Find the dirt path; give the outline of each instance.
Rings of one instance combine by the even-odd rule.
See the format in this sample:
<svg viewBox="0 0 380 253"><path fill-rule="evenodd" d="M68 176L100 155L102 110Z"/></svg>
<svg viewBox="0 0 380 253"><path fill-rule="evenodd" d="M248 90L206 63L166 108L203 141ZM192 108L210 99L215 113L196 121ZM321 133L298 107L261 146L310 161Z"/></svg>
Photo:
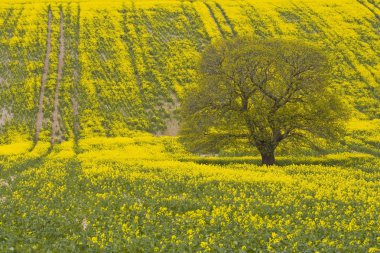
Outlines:
<svg viewBox="0 0 380 253"><path fill-rule="evenodd" d="M165 120L166 129L162 132L161 131L156 134L158 136L177 136L179 132L180 127L179 126L179 121L176 117L176 111L180 106L179 100L178 99L174 91L171 95L173 102L169 103L169 102L164 103L164 109L170 113L170 117L169 118Z"/></svg>
<svg viewBox="0 0 380 253"><path fill-rule="evenodd" d="M79 109L79 87L81 71L80 66L79 59L79 55L80 33L80 15L81 11L80 6L78 3L75 31L75 44L76 42L74 49L74 59L76 62L73 72L73 87L72 102L73 120L74 120L73 124L74 144L77 150L80 133Z"/></svg>
<svg viewBox="0 0 380 253"><path fill-rule="evenodd" d="M52 12L50 7L49 6L48 15L48 30L47 37L46 50L46 54L44 63L44 67L42 76L39 101L37 116L36 121L36 126L35 139L34 138L35 145L39 140L39 135L41 131L42 127L44 113L43 115L43 107L45 92L45 88L49 72L49 61L52 48L51 44L52 26Z"/></svg>
<svg viewBox="0 0 380 253"><path fill-rule="evenodd" d="M6 108L7 107L5 107L0 110L0 128L4 126L7 122L11 121L13 117L13 114L11 110Z"/></svg>
<svg viewBox="0 0 380 253"><path fill-rule="evenodd" d="M60 122L61 116L59 110L59 90L63 74L64 60L65 49L64 38L64 20L63 11L61 7L60 14L60 47L58 63L58 69L57 80L55 90L54 101L54 105L52 121L51 144L52 145L53 145L57 142L61 142L62 140L63 134L61 129Z"/></svg>

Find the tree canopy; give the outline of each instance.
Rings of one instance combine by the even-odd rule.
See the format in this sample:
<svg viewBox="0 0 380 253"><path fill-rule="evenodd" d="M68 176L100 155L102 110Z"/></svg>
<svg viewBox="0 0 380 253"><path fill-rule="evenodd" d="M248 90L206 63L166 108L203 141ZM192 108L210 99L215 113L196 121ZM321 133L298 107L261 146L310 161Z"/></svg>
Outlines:
<svg viewBox="0 0 380 253"><path fill-rule="evenodd" d="M214 149L216 143L227 143L233 140L242 139L247 141L249 145L256 147L262 156L263 164L270 165L275 163L275 150L284 139L303 139L315 136L327 139L337 139L344 133L344 124L348 116L348 111L343 102L331 87L332 82L331 73L331 65L325 53L317 47L298 41L276 40L260 40L252 38L236 38L231 40L220 41L207 48L202 55L199 65L199 82L194 86L188 89L182 105L182 124L181 131L182 139L192 151L203 152Z"/></svg>

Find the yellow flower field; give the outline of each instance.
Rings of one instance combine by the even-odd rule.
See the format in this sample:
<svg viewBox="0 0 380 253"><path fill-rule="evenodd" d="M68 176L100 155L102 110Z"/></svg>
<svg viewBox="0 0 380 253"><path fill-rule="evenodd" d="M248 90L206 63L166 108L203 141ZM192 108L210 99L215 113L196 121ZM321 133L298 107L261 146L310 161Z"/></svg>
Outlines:
<svg viewBox="0 0 380 253"><path fill-rule="evenodd" d="M378 119L380 109L379 96L380 64L378 27L379 7L376 2L367 0L311 1L266 0L262 1L181 1L173 0L111 1L98 0L92 1L47 1L2 0L0 4L0 86L5 88L0 89L0 126L2 130L0 143L11 143L18 137L20 142L33 140L38 133L40 141L48 141L52 135L52 118L55 92L58 96L59 127L64 140L104 136L127 136L129 130L141 130L156 134L164 133L168 123L173 118L185 88L197 82L196 67L201 52L212 42L219 39L242 35L250 35L259 38L281 38L300 39L317 44L330 54L334 72L334 88L338 94L342 94L354 112L354 117L361 119ZM63 64L63 74L59 89L55 91L58 76L61 32L64 41ZM36 131L37 113L40 109L43 113L41 129ZM48 75L42 95L41 79L43 74ZM51 32L47 30L51 13ZM48 54L47 40L52 44ZM43 63L48 58L48 65ZM60 32L61 21L63 28Z"/></svg>
<svg viewBox="0 0 380 253"><path fill-rule="evenodd" d="M40 143L31 153L23 151L24 147L20 143L13 154L2 154L0 181L0 198L2 209L0 216L0 251L35 252L75 252L79 250L113 252L247 252L264 251L268 252L289 251L304 252L310 250L324 252L348 251L353 252L375 252L379 251L380 235L379 213L380 207L380 160L372 155L346 154L322 157L308 165L302 165L306 160L283 157L278 160L285 166L263 167L255 165L255 158L246 158L245 162L230 158L223 158L231 162L227 165L216 165L219 158L209 159L207 164L183 151L172 138L142 136L131 138L94 139L82 140L79 144L80 153L74 153L74 142L66 142L49 151L49 143ZM349 164L354 158L356 165Z"/></svg>
<svg viewBox="0 0 380 253"><path fill-rule="evenodd" d="M371 252L380 252L380 5L379 0L193 0L119 0L115 1L97 0L0 0L0 252ZM254 151L226 147L219 156L189 154L178 140L177 111L187 88L198 82L197 64L204 49L214 41L245 35L260 39L277 38L302 40L316 44L330 55L333 68L333 92L343 96L352 112L352 120L347 123L348 135L333 146L319 140L311 140L321 146L318 152L307 147L284 145L278 148L277 166L263 167Z"/></svg>

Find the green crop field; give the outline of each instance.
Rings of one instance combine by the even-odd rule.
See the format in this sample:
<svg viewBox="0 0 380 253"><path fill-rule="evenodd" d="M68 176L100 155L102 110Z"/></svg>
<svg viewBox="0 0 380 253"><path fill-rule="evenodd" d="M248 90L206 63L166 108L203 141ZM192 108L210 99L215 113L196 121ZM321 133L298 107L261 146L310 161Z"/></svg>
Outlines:
<svg viewBox="0 0 380 253"><path fill-rule="evenodd" d="M0 252L317 252L380 252L380 2L376 0L264 0L260 1L246 0L185 1L173 0L107 1L103 0L51 1L1 0L0 8ZM190 154L178 140L179 121L178 112L187 87L198 83L197 68L201 54L208 45L220 39L247 35L263 39L274 38L297 39L313 43L331 55L333 64L333 88L337 95L342 96L352 111L352 118L347 123L347 135L334 146L322 142L319 150L288 145L279 146L277 165L269 167L261 166L257 151L228 147L215 154Z"/></svg>

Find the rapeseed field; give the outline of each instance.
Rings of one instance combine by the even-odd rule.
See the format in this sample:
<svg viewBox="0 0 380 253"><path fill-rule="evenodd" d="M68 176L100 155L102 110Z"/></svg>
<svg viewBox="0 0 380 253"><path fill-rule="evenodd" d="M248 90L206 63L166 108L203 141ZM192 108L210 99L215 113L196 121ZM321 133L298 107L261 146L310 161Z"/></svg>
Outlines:
<svg viewBox="0 0 380 253"><path fill-rule="evenodd" d="M78 0L51 1L1 0L0 8L0 252L367 252L380 253L380 3L375 0L325 0L313 1L293 0L217 0L213 1L147 0L132 1ZM261 39L274 38L297 39L316 44L332 56L334 92L343 97L352 112L352 118L347 124L347 135L334 146L321 142L317 151L301 146L284 145L279 147L277 165L269 167L261 166L257 151L229 147L216 154L190 154L178 140L178 111L187 87L198 83L197 66L201 54L212 42L248 34Z"/></svg>
<svg viewBox="0 0 380 253"><path fill-rule="evenodd" d="M379 101L380 60L379 51L379 8L377 2L368 0L310 1L267 0L263 1L146 1L45 1L3 0L0 4L0 109L1 143L11 143L17 138L21 141L42 141L75 139L104 136L127 136L128 130L148 131L153 134L176 135L176 129L169 131L167 126L172 123L186 88L197 82L197 65L201 52L212 42L222 38L228 39L235 36L250 35L260 38L276 38L299 39L316 44L332 56L335 92L343 96L354 112L354 118L365 119L375 119L379 117L380 106Z"/></svg>
<svg viewBox="0 0 380 253"><path fill-rule="evenodd" d="M379 212L380 208L380 160L374 156L347 153L322 157L313 165L293 158L293 164L270 167L264 167L231 159L228 165L213 163L205 164L183 151L172 137L145 137L132 138L90 139L79 142L80 153L75 153L73 141L64 143L49 152L49 143L39 143L30 154L23 144L12 145L13 154L2 154L0 196L2 208L0 216L0 250L4 252L72 252L83 251L116 252L274 252L282 251L299 252L317 251L324 252L348 251L353 252L378 252L380 240ZM280 161L286 163L288 158L282 157ZM354 159L357 165L349 164ZM188 161L178 161L187 157Z"/></svg>

